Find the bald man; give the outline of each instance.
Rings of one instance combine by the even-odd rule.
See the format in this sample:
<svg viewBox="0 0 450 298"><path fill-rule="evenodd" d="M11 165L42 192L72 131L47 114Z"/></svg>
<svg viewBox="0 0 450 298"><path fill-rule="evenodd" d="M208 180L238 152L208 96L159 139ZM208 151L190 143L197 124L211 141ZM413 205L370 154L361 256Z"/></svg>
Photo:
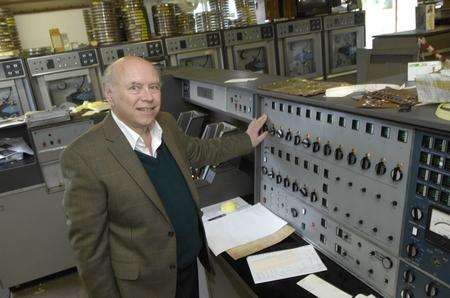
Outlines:
<svg viewBox="0 0 450 298"><path fill-rule="evenodd" d="M104 94L111 107L111 113L101 122L66 148L62 155L62 168L66 181L64 207L67 218L70 243L74 250L79 274L90 297L98 298L183 297L198 297L197 258L202 262L206 269L210 269L206 240L197 205L199 197L189 171L189 166L200 167L209 164L216 164L243 154L247 154L264 139L267 133L259 134L267 116L252 121L244 133L220 139L202 140L186 136L177 126L175 119L168 113L160 112L161 98L160 78L154 66L146 60L135 57L125 57L118 60L107 68L104 79Z"/></svg>

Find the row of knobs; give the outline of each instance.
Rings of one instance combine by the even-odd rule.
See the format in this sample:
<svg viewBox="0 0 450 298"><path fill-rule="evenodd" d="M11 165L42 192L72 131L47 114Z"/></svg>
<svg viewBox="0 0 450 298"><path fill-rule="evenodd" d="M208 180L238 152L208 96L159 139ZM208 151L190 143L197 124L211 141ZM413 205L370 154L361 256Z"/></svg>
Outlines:
<svg viewBox="0 0 450 298"><path fill-rule="evenodd" d="M438 287L435 283L431 282L430 282L425 285L425 293L427 297L433 297L437 296L438 292L439 292ZM403 274L403 281L406 283L410 284L414 282L415 278L415 277L414 273L410 270L406 270ZM400 294L402 298L413 298L414 296L412 290L408 289L403 289Z"/></svg>
<svg viewBox="0 0 450 298"><path fill-rule="evenodd" d="M292 183L288 177L284 177L280 174L275 174L273 169L269 171L264 165L262 168L262 173L270 178L275 179L277 184L282 184L286 188L291 188L292 192L300 192L303 197L308 197L312 203L316 203L319 198L317 192L314 190L310 192L309 191L306 185L300 186L296 181ZM378 233L378 228L373 226L372 230L374 233ZM293 217L297 217L298 213L291 210ZM359 226L364 224L364 220L359 220L358 222ZM388 241L393 241L394 237L392 236L388 236ZM333 211L337 212L339 207L334 207ZM346 213L345 215L348 219L350 217L350 213ZM397 205L397 201L393 201L393 206ZM381 197L378 193L377 197Z"/></svg>
<svg viewBox="0 0 450 298"><path fill-rule="evenodd" d="M309 135L302 139L298 133L294 136L290 130L286 133L281 129L276 129L273 127L268 130L271 135L275 135L278 137L287 141L291 141L294 140L294 145L298 145L302 144L306 148L312 147L312 152L315 153L319 152L321 149L321 145L319 137L315 142L311 142ZM390 175L393 181L397 182L403 179L403 173L400 165L398 165L391 171ZM387 170L384 160L380 160L375 166L375 171L378 176L381 176L385 174ZM372 165L370 158L370 154L366 154L360 161L360 165L363 170L368 170ZM347 156L347 162L349 165L353 165L357 163L357 156L354 149ZM335 160L341 160L344 158L344 154L343 150L341 146L340 146L334 150L334 156ZM323 154L326 156L330 156L333 151L330 143L326 143L323 147Z"/></svg>

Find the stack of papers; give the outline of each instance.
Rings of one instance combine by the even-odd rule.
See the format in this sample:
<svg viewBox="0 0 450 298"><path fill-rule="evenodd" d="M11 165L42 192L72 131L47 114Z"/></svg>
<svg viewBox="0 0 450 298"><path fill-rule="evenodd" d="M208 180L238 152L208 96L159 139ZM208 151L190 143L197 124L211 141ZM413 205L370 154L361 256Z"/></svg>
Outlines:
<svg viewBox="0 0 450 298"><path fill-rule="evenodd" d="M327 270L327 269L316 252L312 245L307 245L302 247L257 255L247 257L247 261L255 284L293 277Z"/></svg>
<svg viewBox="0 0 450 298"><path fill-rule="evenodd" d="M258 204L227 214L208 220L203 220L206 235L209 247L216 256L225 251L268 236L276 232L286 225L287 222L278 217L262 205Z"/></svg>

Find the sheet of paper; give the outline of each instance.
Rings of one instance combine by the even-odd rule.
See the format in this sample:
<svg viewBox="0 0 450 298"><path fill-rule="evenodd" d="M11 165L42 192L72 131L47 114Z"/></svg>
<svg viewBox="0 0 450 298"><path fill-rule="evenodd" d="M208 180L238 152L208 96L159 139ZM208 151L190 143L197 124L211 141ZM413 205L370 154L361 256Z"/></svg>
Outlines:
<svg viewBox="0 0 450 298"><path fill-rule="evenodd" d="M396 85L392 84L359 84L361 85L344 86L340 87L330 88L326 90L325 97L344 97L356 92L371 92L381 90L388 87L394 89L401 89L401 86Z"/></svg>
<svg viewBox="0 0 450 298"><path fill-rule="evenodd" d="M306 277L298 282L297 284L319 298L327 298L331 297L336 298L351 298L352 296L343 291L331 284L317 276L313 274L311 274Z"/></svg>
<svg viewBox="0 0 450 298"><path fill-rule="evenodd" d="M287 224L287 222L278 217L259 203L250 207L234 212L213 220L208 220L204 221L204 226L208 244L210 248L216 256L221 253L227 250L250 242L267 236L274 233Z"/></svg>
<svg viewBox="0 0 450 298"><path fill-rule="evenodd" d="M249 78L243 78L231 79L224 82L225 83L243 83L256 80L259 78L253 77Z"/></svg>
<svg viewBox="0 0 450 298"><path fill-rule="evenodd" d="M312 245L308 245L300 247L286 250L250 256L246 258L255 284L288 278L327 270L327 269L316 252Z"/></svg>
<svg viewBox="0 0 450 298"><path fill-rule="evenodd" d="M222 215L224 213L221 209L221 206L226 203L230 201L234 203L236 207L236 211L241 210L245 208L252 206L249 204L240 197L236 197L236 198L222 202L202 208L201 211L203 212L202 219L203 222L215 217L218 216Z"/></svg>

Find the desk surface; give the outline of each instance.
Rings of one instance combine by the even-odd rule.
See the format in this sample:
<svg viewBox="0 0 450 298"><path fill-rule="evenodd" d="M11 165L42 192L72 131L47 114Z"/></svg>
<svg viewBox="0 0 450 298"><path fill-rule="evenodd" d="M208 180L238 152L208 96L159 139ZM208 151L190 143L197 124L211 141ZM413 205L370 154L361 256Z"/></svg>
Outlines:
<svg viewBox="0 0 450 298"><path fill-rule="evenodd" d="M270 282L258 284L254 284L249 267L245 258L234 261L229 255L224 253L223 256L225 260L258 297L265 298L311 297L317 297L296 284L300 280L307 276L306 275ZM349 294L353 296L360 294L368 295L371 294L377 297L381 296L347 271L320 252L318 251L320 258L328 269L327 271L315 273L316 275ZM281 242L258 253L263 253L298 247L309 244L297 235L293 234Z"/></svg>

